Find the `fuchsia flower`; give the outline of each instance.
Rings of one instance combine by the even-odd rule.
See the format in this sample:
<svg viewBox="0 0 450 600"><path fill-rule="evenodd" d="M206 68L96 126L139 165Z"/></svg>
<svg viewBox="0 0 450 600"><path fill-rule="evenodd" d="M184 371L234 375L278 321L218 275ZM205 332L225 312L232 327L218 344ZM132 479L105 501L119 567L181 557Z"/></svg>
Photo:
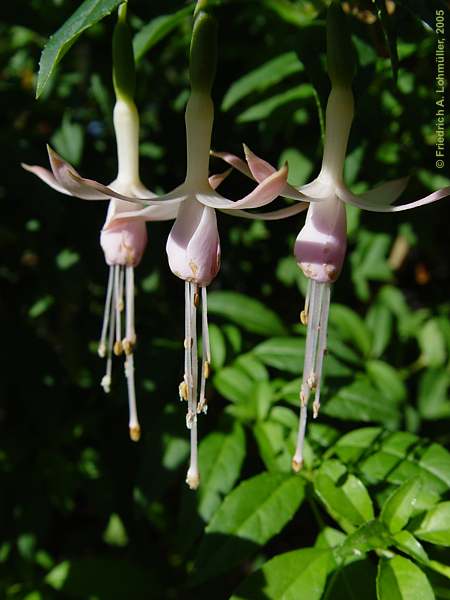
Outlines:
<svg viewBox="0 0 450 600"><path fill-rule="evenodd" d="M352 85L354 58L349 35L345 33L346 22L338 4L331 4L328 11L327 32L328 70L332 85L326 112L326 128L322 167L316 179L296 190L288 185L281 195L303 201L297 212L309 206L305 224L296 239L294 253L298 264L308 279L308 286L304 309L301 314L302 323L307 324L307 333L303 374L300 395L300 418L296 450L292 462L294 471L300 470L303 464L303 448L307 416L307 407L310 396L314 392L313 417L317 417L320 406L320 393L323 363L327 342L327 327L332 283L336 280L340 273L346 253L346 204L376 212L394 212L407 210L436 201L450 194L450 187L446 187L416 201L394 206L393 204L405 189L408 178L399 179L385 183L359 196L352 193L346 186L343 179L343 170L348 139L354 112ZM245 147L246 163L236 156L226 153L212 153L258 182L262 182L276 171L273 167ZM274 219L294 214L294 207L271 213L254 214L251 218Z"/></svg>
<svg viewBox="0 0 450 600"><path fill-rule="evenodd" d="M191 489L197 488L200 480L197 451L197 415L207 409L205 389L211 363L207 311L207 287L217 274L220 266L220 244L215 209L252 217L244 209L258 208L270 204L286 186L287 166L275 171L245 197L237 201L232 201L218 194L215 189L228 172L208 178L208 171L213 118L213 105L210 94L215 72L216 56L216 25L214 19L204 11L196 10L190 53L191 93L187 104L185 118L186 125L187 167L185 181L171 192L155 200L153 195L120 189L115 186L107 187L97 182L83 178L66 162L58 162L54 171L58 184L75 195L82 197L100 194L126 203L137 202L146 206L139 210L128 210L117 212L108 219L103 232L121 230L125 224L127 229L134 223L148 220L176 218L168 238L166 247L170 269L175 275L185 281L185 301L184 376L179 388L180 399L188 402L186 425L190 429L191 445L190 463L186 481ZM197 345L197 308L201 303L202 311L201 327L202 335L202 363L199 376Z"/></svg>
<svg viewBox="0 0 450 600"><path fill-rule="evenodd" d="M114 221L117 217L133 209L141 197L156 197L140 182L138 149L139 135L139 116L133 100L134 90L134 66L130 36L126 22L126 4L121 4L119 11L119 18L114 32L113 45L113 75L117 99L113 115L117 146L118 172L116 179L110 184L111 190L132 196L136 199L131 203L100 192L90 187L81 187L71 175L78 177L76 171L70 168L58 154L48 147L51 171L39 166L21 165L27 170L33 173L57 191L86 200L109 200L107 217L100 235L100 241L109 269L109 273L102 329L98 352L101 358L106 357L106 371L101 381L104 391L109 394L111 386L112 356L124 354L129 406L129 429L131 440L138 441L140 437L140 427L137 415L134 375L134 348L136 341L134 310L134 268L139 264L147 244L147 233L145 219L138 219ZM154 210L153 219L170 219L176 217L176 208L168 207L163 211Z"/></svg>

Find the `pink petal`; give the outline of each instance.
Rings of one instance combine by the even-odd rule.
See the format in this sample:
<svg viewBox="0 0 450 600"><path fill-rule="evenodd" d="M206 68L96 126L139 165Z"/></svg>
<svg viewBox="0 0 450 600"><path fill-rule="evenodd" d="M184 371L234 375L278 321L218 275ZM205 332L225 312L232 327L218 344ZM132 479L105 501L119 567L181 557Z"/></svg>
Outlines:
<svg viewBox="0 0 450 600"><path fill-rule="evenodd" d="M322 202L312 203L309 208L304 226L300 232L295 242L294 253L299 266L307 277L322 283L335 281L341 270L345 256L346 248L346 216L345 205L335 196L331 196Z"/></svg>
<svg viewBox="0 0 450 600"><path fill-rule="evenodd" d="M142 256L147 244L147 232L145 222L141 220L129 221L120 222L107 230L102 230L100 236L100 243L104 252L106 261L108 265L137 266L141 260Z"/></svg>
<svg viewBox="0 0 450 600"><path fill-rule="evenodd" d="M358 207L362 209L374 212L398 212L408 210L434 202L450 195L450 186L436 191L421 199L405 204L394 206L388 206L383 202L368 201L351 193L348 189L342 186L337 189L338 197L343 201ZM375 191L374 189L371 193L372 195Z"/></svg>
<svg viewBox="0 0 450 600"><path fill-rule="evenodd" d="M51 171L40 166L31 166L21 162L21 166L26 170L34 174L52 188L61 193L68 195L73 195L59 184Z"/></svg>
<svg viewBox="0 0 450 600"><path fill-rule="evenodd" d="M180 205L186 198L182 197L175 200L167 201L161 201L160 205L154 204L136 211L126 211L117 213L108 218L105 223L103 228L106 230L129 221L162 221L175 219L177 215Z"/></svg>
<svg viewBox="0 0 450 600"><path fill-rule="evenodd" d="M296 204L292 206L277 210L260 213L253 213L242 210L223 210L221 211L232 216L240 217L255 220L277 220L286 218L300 213L309 207L309 203L305 202L306 203Z"/></svg>
<svg viewBox="0 0 450 600"><path fill-rule="evenodd" d="M236 201L231 201L217 194L210 194L210 195L199 193L196 196L201 203L212 208L221 209L227 209L231 210L243 208L256 208L267 205L271 202L278 196L286 181L287 173L287 166L285 165L261 183L249 194L240 200Z"/></svg>
<svg viewBox="0 0 450 600"><path fill-rule="evenodd" d="M210 208L199 203L194 197L190 197L182 205L168 238L166 248L170 268L175 275L186 281L193 281L202 286L207 286L217 274L220 266L220 244L215 211Z"/></svg>

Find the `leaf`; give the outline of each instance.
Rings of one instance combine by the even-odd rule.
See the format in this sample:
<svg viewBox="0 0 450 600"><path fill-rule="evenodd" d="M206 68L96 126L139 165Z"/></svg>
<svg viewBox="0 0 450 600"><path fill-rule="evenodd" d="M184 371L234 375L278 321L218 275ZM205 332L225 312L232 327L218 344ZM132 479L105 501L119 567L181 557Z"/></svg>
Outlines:
<svg viewBox="0 0 450 600"><path fill-rule="evenodd" d="M345 466L337 460L328 460L322 464L314 479L314 487L315 491L326 507L331 516L336 519L345 531L350 532L360 525L374 518L372 501L363 483L354 475L347 473Z"/></svg>
<svg viewBox="0 0 450 600"><path fill-rule="evenodd" d="M107 16L121 4L124 0L85 0L65 23L59 28L55 34L50 37L41 55L36 92L36 98L39 98L54 73L55 68L80 35L86 30Z"/></svg>
<svg viewBox="0 0 450 600"><path fill-rule="evenodd" d="M369 551L377 549L386 549L391 543L391 537L385 525L378 520L373 520L361 525L357 530L350 534L342 545L337 551L341 558L348 559L356 556L360 556L368 553Z"/></svg>
<svg viewBox="0 0 450 600"><path fill-rule="evenodd" d="M427 369L421 377L419 385L418 400L418 407L420 414L423 418L432 420L450 417L450 400L448 396L448 391L450 384L450 375L445 369Z"/></svg>
<svg viewBox="0 0 450 600"><path fill-rule="evenodd" d="M223 111L227 111L235 104L243 98L256 92L261 92L278 83L285 78L291 75L303 71L303 66L295 52L287 52L276 57L264 63L237 80L233 83L227 91L223 99L221 107Z"/></svg>
<svg viewBox="0 0 450 600"><path fill-rule="evenodd" d="M304 481L296 476L271 473L263 473L243 482L227 496L213 517L205 531L206 534L201 543L195 563L196 571L196 581L206 580L228 570L253 553L280 531L291 519L304 499Z"/></svg>
<svg viewBox="0 0 450 600"><path fill-rule="evenodd" d="M428 557L423 547L420 543L408 530L403 530L393 535L394 545L403 552L407 554L416 561L423 562L424 564L428 563Z"/></svg>
<svg viewBox="0 0 450 600"><path fill-rule="evenodd" d="M135 61L138 62L152 47L169 34L189 15L193 13L193 6L187 6L171 14L165 15L161 15L155 18L142 28L134 37L133 42L133 46Z"/></svg>
<svg viewBox="0 0 450 600"><path fill-rule="evenodd" d="M253 429L261 457L266 467L270 471L278 471L286 473L291 473L291 468L292 456L294 452L294 443L288 445L286 439L286 433L285 429L281 424L270 421L256 423Z"/></svg>
<svg viewBox="0 0 450 600"><path fill-rule="evenodd" d="M450 546L450 501L440 503L427 512L418 529L414 531L414 534L421 539L425 541L444 546Z"/></svg>
<svg viewBox="0 0 450 600"><path fill-rule="evenodd" d="M360 429L354 430L342 436L335 444L332 449L344 463L357 462L366 451L369 448L376 442L383 430L378 427L368 427Z"/></svg>
<svg viewBox="0 0 450 600"><path fill-rule="evenodd" d="M348 386L342 388L329 400L323 405L322 411L327 415L346 420L372 422L380 422L392 427L396 426L400 419L400 414L396 405L385 400L381 401L379 392L372 387L369 381L365 378L358 378L355 382Z"/></svg>
<svg viewBox="0 0 450 600"><path fill-rule="evenodd" d="M215 432L210 434L201 441L199 448L199 461L201 473L201 485L198 492L199 500L198 511L204 521L208 522L220 504L222 496L230 491L238 478L245 455L245 435L242 426L235 422L233 428L229 433Z"/></svg>
<svg viewBox="0 0 450 600"><path fill-rule="evenodd" d="M320 10L326 7L326 2L323 0L318 0L314 2L304 2L297 4L295 4L287 0L263 0L265 6L273 11L282 19L292 25L300 27L310 24L316 17Z"/></svg>
<svg viewBox="0 0 450 600"><path fill-rule="evenodd" d="M279 94L277 94L254 105L239 114L236 120L239 123L257 121L268 118L272 112L288 103L296 102L310 98L313 96L313 88L308 84L301 84Z"/></svg>
<svg viewBox="0 0 450 600"><path fill-rule="evenodd" d="M388 499L384 504L380 515L381 519L388 527L391 533L396 533L406 526L415 509L416 502L422 486L422 482L419 477L414 477L401 485Z"/></svg>
<svg viewBox="0 0 450 600"><path fill-rule="evenodd" d="M328 574L333 570L334 562L331 551L317 548L304 548L275 556L249 577L236 591L229 600L261 600L262 598L270 600L321 600Z"/></svg>
<svg viewBox="0 0 450 600"><path fill-rule="evenodd" d="M376 591L375 587L376 571L374 564L369 558L361 560L356 560L339 569L330 580L329 587L327 587L327 597L331 600L361 600L362 597L365 600L376 600Z"/></svg>
<svg viewBox="0 0 450 600"><path fill-rule="evenodd" d="M294 148L286 148L282 153L279 158L278 164L281 166L287 163L289 170L288 181L291 185L298 186L303 185L308 179L311 174L313 168L313 164L310 159L296 149ZM296 263L293 260L296 271L301 273L298 268Z"/></svg>
<svg viewBox="0 0 450 600"><path fill-rule="evenodd" d="M224 337L222 331L216 324L212 323L209 326L209 331L211 351L212 369L220 369L224 365L226 358L226 346Z"/></svg>
<svg viewBox="0 0 450 600"><path fill-rule="evenodd" d="M216 373L213 379L214 385L221 395L231 402L243 403L249 401L253 388L253 383L247 374L240 369L233 366L229 366L222 369Z"/></svg>
<svg viewBox="0 0 450 600"><path fill-rule="evenodd" d="M398 371L385 362L377 360L371 360L366 362L366 370L374 386L378 388L384 397L395 403L400 403L406 399L407 393L406 387L399 375Z"/></svg>
<svg viewBox="0 0 450 600"><path fill-rule="evenodd" d="M257 357L265 364L272 367L292 373L298 373L302 371L303 367L305 342L304 338L283 337L269 339L259 344L253 348L252 353Z"/></svg>
<svg viewBox="0 0 450 600"><path fill-rule="evenodd" d="M349 341L365 356L369 355L372 343L371 335L369 330L359 315L346 306L333 303L330 312L330 322L339 333L341 338L345 341Z"/></svg>
<svg viewBox="0 0 450 600"><path fill-rule="evenodd" d="M276 313L266 307L259 301L244 295L235 292L227 291L217 291L208 295L208 309L211 314L219 315L228 319L239 325L244 329L253 333L271 336L282 335L286 332L285 327Z"/></svg>
<svg viewBox="0 0 450 600"><path fill-rule="evenodd" d="M439 326L439 321L436 319L430 319L418 330L418 340L421 351L421 355L420 359L425 366L434 368L443 366L446 359L446 344L444 336Z"/></svg>
<svg viewBox="0 0 450 600"><path fill-rule="evenodd" d="M61 127L55 132L51 139L51 143L56 149L67 161L76 166L79 165L82 155L84 140L84 132L82 127L77 123L73 123L70 119L66 112L63 117L63 118Z"/></svg>
<svg viewBox="0 0 450 600"><path fill-rule="evenodd" d="M408 559L400 556L396 556L390 559L381 559L379 563L377 578L377 594L378 600L434 600L435 597L430 584L426 576L421 569Z"/></svg>

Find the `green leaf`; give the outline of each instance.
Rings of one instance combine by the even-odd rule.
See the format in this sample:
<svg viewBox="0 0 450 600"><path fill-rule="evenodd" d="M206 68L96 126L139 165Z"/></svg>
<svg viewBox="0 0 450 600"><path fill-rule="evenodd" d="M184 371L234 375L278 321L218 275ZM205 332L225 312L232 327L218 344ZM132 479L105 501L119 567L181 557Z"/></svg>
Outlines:
<svg viewBox="0 0 450 600"><path fill-rule="evenodd" d="M231 367L226 367L217 372L213 379L214 385L221 395L232 402L243 403L249 401L253 388L253 382L247 374L238 368L229 366Z"/></svg>
<svg viewBox="0 0 450 600"><path fill-rule="evenodd" d="M328 460L322 464L314 479L314 489L325 505L331 516L336 519L345 531L350 532L360 525L374 518L372 502L365 486L356 476L347 473L345 466L336 460Z"/></svg>
<svg viewBox="0 0 450 600"><path fill-rule="evenodd" d="M209 331L211 351L212 368L217 369L222 368L224 364L226 359L226 346L224 337L222 331L216 324L212 323L209 326Z"/></svg>
<svg viewBox="0 0 450 600"><path fill-rule="evenodd" d="M72 15L58 30L55 34L50 37L41 55L36 94L36 99L40 96L53 74L56 67L61 60L80 35L86 30L101 20L108 15L120 5L123 0L85 0Z"/></svg>
<svg viewBox="0 0 450 600"><path fill-rule="evenodd" d="M448 396L448 391L450 384L450 375L445 369L427 369L421 377L419 385L418 400L418 408L420 413L423 418L432 420L450 417L450 400Z"/></svg>
<svg viewBox="0 0 450 600"><path fill-rule="evenodd" d="M348 564L341 568L333 574L327 587L327 593L326 597L330 600L361 600L362 597L365 600L376 600L376 591L375 587L376 569L372 561L368 558L361 560L357 560Z"/></svg>
<svg viewBox="0 0 450 600"><path fill-rule="evenodd" d="M280 156L278 162L280 167L286 163L288 164L289 172L288 181L291 185L298 186L303 185L308 179L311 174L314 165L309 158L294 148L286 148ZM299 271L298 267L294 261L296 270Z"/></svg>
<svg viewBox="0 0 450 600"><path fill-rule="evenodd" d="M379 563L377 578L377 594L378 600L434 600L435 598L432 588L426 576L421 569L408 559L398 556L388 559L381 559Z"/></svg>
<svg viewBox="0 0 450 600"><path fill-rule="evenodd" d="M185 18L193 12L193 6L187 6L171 14L165 15L161 15L155 18L142 28L135 36L133 40L133 46L135 61L137 62L155 45L174 30L179 24L183 22Z"/></svg>
<svg viewBox="0 0 450 600"><path fill-rule="evenodd" d="M421 356L420 358L424 365L434 368L443 366L446 359L446 341L437 319L431 319L426 322L424 326L419 329L418 334L418 340L421 351Z"/></svg>
<svg viewBox="0 0 450 600"><path fill-rule="evenodd" d="M278 471L286 473L291 473L291 463L295 442L287 443L285 427L278 423L270 421L256 423L253 429L261 457L266 467L270 471Z"/></svg>
<svg viewBox="0 0 450 600"><path fill-rule="evenodd" d="M280 531L291 519L304 499L304 481L296 476L271 473L263 473L243 482L227 496L213 517L205 531L206 534L201 543L195 563L197 581L203 581L228 570L245 558L253 553Z"/></svg>
<svg viewBox="0 0 450 600"><path fill-rule="evenodd" d="M278 337L269 339L259 344L253 348L252 353L265 364L272 367L292 373L300 373L303 367L305 342L304 338L284 337Z"/></svg>
<svg viewBox="0 0 450 600"><path fill-rule="evenodd" d="M246 354L242 354L236 359L234 364L246 373L252 380L257 381L269 382L269 375L267 370L260 360L250 353Z"/></svg>
<svg viewBox="0 0 450 600"><path fill-rule="evenodd" d="M383 430L378 427L368 427L352 431L342 436L335 444L332 449L344 463L357 462L366 451L376 442Z"/></svg>
<svg viewBox="0 0 450 600"><path fill-rule="evenodd" d="M330 322L339 333L341 338L345 341L349 341L366 357L370 352L372 341L370 332L366 325L359 315L346 306L333 303L330 312Z"/></svg>
<svg viewBox="0 0 450 600"><path fill-rule="evenodd" d="M275 95L252 106L239 114L236 120L239 123L257 121L268 118L272 112L286 104L300 101L313 97L313 87L309 84L301 84L279 94Z"/></svg>
<svg viewBox="0 0 450 600"><path fill-rule="evenodd" d="M264 5L269 9L273 10L281 19L292 25L299 27L305 26L311 23L322 9L326 7L327 2L323 0L318 0L311 2L293 3L287 0L263 0Z"/></svg>
<svg viewBox="0 0 450 600"><path fill-rule="evenodd" d="M229 433L213 432L202 440L199 447L199 461L201 476L201 485L198 492L199 502L198 511L204 521L208 522L220 504L222 497L230 491L238 478L245 455L245 436L243 428L239 423L235 422L233 428Z"/></svg>
<svg viewBox="0 0 450 600"><path fill-rule="evenodd" d="M414 477L401 485L388 499L384 504L381 513L381 520L388 526L390 533L396 533L406 526L415 509L416 502L422 486L422 482L419 477Z"/></svg>
<svg viewBox="0 0 450 600"><path fill-rule="evenodd" d="M261 600L262 598L270 600L321 600L327 577L334 567L332 551L315 548L304 548L276 556L267 562L247 579L234 593L229 600Z"/></svg>
<svg viewBox="0 0 450 600"><path fill-rule="evenodd" d="M38 300L29 308L28 315L31 318L36 318L47 312L54 303L55 300L53 296L47 295Z"/></svg>
<svg viewBox="0 0 450 600"><path fill-rule="evenodd" d="M268 88L278 83L288 76L303 71L303 66L295 52L288 52L278 56L259 66L234 82L227 91L223 99L221 106L222 110L226 111L243 98L251 94L262 92Z"/></svg>
<svg viewBox="0 0 450 600"><path fill-rule="evenodd" d="M55 260L57 265L60 270L66 270L68 269L79 261L80 257L78 253L73 251L69 249L64 249L57 255Z"/></svg>
<svg viewBox="0 0 450 600"><path fill-rule="evenodd" d="M397 40L395 24L393 19L388 13L385 2L382 0L373 0L377 8L378 15L387 44L390 56L394 81L397 81L398 67L399 62L397 48Z"/></svg>
<svg viewBox="0 0 450 600"><path fill-rule="evenodd" d="M446 501L438 504L427 512L418 529L414 532L416 536L425 541L444 546L450 546L450 501Z"/></svg>
<svg viewBox="0 0 450 600"><path fill-rule="evenodd" d="M342 388L329 400L323 404L322 411L326 414L340 419L369 422L380 422L394 428L398 423L400 419L400 414L396 405L389 401L380 402L380 393L372 387L369 381L365 378L360 377L350 385Z"/></svg>
<svg viewBox="0 0 450 600"><path fill-rule="evenodd" d="M219 315L230 320L239 325L246 330L258 334L272 336L285 334L285 327L276 313L266 307L259 301L244 295L235 292L227 291L217 291L208 295L208 309L211 314Z"/></svg>
<svg viewBox="0 0 450 600"><path fill-rule="evenodd" d="M408 530L403 530L398 532L392 536L396 547L403 552L407 554L412 558L417 561L424 563L424 564L428 563L428 557L423 547L420 543Z"/></svg>
<svg viewBox="0 0 450 600"><path fill-rule="evenodd" d="M368 375L375 387L379 389L382 397L386 398L395 403L400 403L406 399L407 393L406 387L399 375L398 371L385 362L377 360L371 360L366 362L366 368Z"/></svg>
<svg viewBox="0 0 450 600"><path fill-rule="evenodd" d="M378 520L373 520L361 525L357 530L350 534L342 545L337 551L341 558L347 559L365 554L372 550L379 549L386 549L391 543L391 537L385 525Z"/></svg>
<svg viewBox="0 0 450 600"><path fill-rule="evenodd" d="M103 541L108 544L113 546L122 547L126 546L128 543L128 537L123 523L119 515L115 513L111 513L108 524L103 534Z"/></svg>
<svg viewBox="0 0 450 600"><path fill-rule="evenodd" d="M76 166L80 163L84 144L84 129L77 123L73 123L65 112L61 126L54 134L51 139L51 143L56 149L67 161Z"/></svg>

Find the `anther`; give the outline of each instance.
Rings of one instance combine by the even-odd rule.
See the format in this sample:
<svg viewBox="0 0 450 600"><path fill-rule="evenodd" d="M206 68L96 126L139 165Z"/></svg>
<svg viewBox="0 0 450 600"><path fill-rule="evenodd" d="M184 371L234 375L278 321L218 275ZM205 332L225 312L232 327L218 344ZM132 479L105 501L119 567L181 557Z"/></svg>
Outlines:
<svg viewBox="0 0 450 600"><path fill-rule="evenodd" d="M141 434L141 430L139 425L134 425L129 428L129 432L130 438L132 441L137 442L140 440Z"/></svg>
<svg viewBox="0 0 450 600"><path fill-rule="evenodd" d="M304 464L303 458L302 460L298 460L294 457L292 460L291 464L292 470L296 473L298 473L302 468Z"/></svg>
<svg viewBox="0 0 450 600"><path fill-rule="evenodd" d="M105 393L110 393L111 387L111 377L108 375L104 375L102 379L100 384L103 389Z"/></svg>
<svg viewBox="0 0 450 600"><path fill-rule="evenodd" d="M308 322L308 315L306 311L307 310L302 310L300 314L300 322L304 325L306 326Z"/></svg>
<svg viewBox="0 0 450 600"><path fill-rule="evenodd" d="M124 338L122 341L122 348L123 350L127 356L131 354L133 351L134 344L133 341L127 338Z"/></svg>
<svg viewBox="0 0 450 600"><path fill-rule="evenodd" d="M191 490L196 490L199 486L200 482L200 478L198 473L199 472L190 468L187 473L186 482Z"/></svg>
<svg viewBox="0 0 450 600"><path fill-rule="evenodd" d="M101 342L98 347L98 350L97 350L99 358L104 358L106 355L106 344L102 342Z"/></svg>
<svg viewBox="0 0 450 600"><path fill-rule="evenodd" d="M198 307L199 305L200 299L198 291L197 290L194 294L194 303L195 307Z"/></svg>
<svg viewBox="0 0 450 600"><path fill-rule="evenodd" d="M316 402L316 400L313 404L313 419L315 419L318 417L320 408L320 402Z"/></svg>
<svg viewBox="0 0 450 600"><path fill-rule="evenodd" d="M204 378L207 380L210 374L210 365L208 361L205 361L203 366L203 370Z"/></svg>
<svg viewBox="0 0 450 600"><path fill-rule="evenodd" d="M188 399L188 386L185 380L183 380L179 385L179 393L180 401L184 401L183 400L187 401Z"/></svg>
<svg viewBox="0 0 450 600"><path fill-rule="evenodd" d="M113 350L115 355L118 356L119 356L122 354L123 350L122 342L119 340L117 340L114 344Z"/></svg>
<svg viewBox="0 0 450 600"><path fill-rule="evenodd" d="M197 414L201 414L202 413L206 415L207 414L208 406L206 397L202 397L204 398L201 398L197 406Z"/></svg>
<svg viewBox="0 0 450 600"><path fill-rule="evenodd" d="M189 430L192 429L193 424L196 422L197 418L195 413L190 410L189 409L186 415L186 426Z"/></svg>
<svg viewBox="0 0 450 600"><path fill-rule="evenodd" d="M315 373L314 372L310 374L307 379L307 383L310 389L313 390L316 388L317 384L317 378Z"/></svg>

